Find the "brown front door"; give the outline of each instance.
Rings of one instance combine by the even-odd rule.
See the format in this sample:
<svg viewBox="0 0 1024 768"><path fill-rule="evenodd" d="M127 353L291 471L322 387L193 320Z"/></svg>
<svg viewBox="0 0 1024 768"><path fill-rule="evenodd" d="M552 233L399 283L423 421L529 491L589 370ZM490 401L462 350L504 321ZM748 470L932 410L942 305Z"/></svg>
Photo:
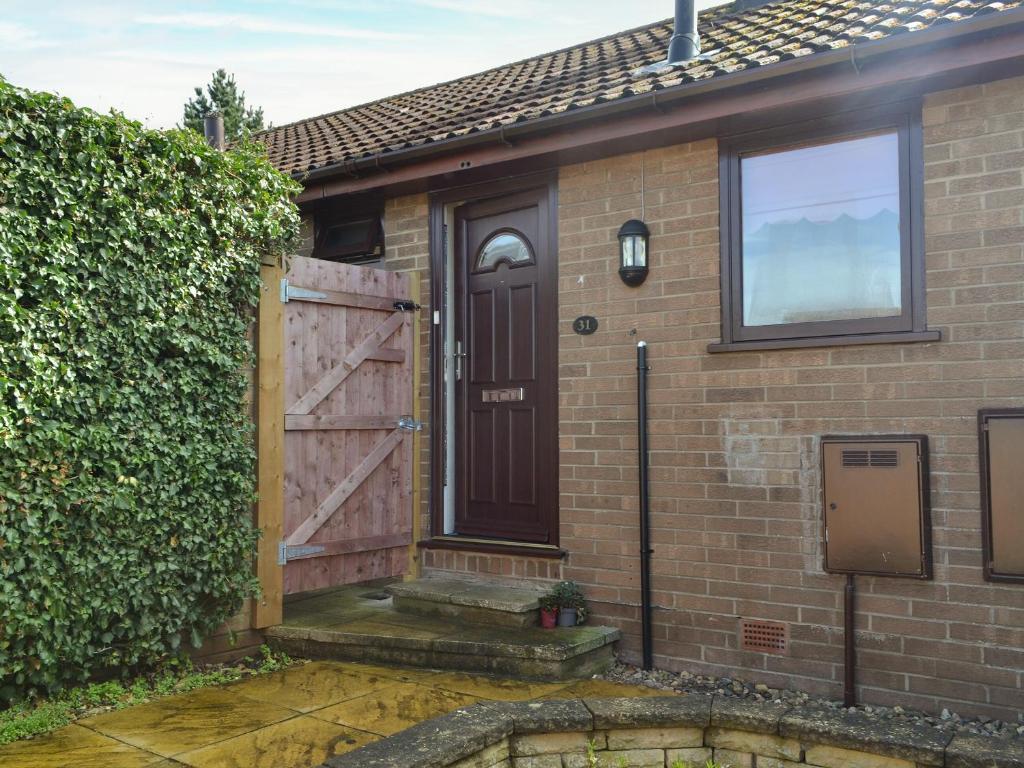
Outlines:
<svg viewBox="0 0 1024 768"><path fill-rule="evenodd" d="M457 486L455 520L456 534L550 544L557 542L557 325L555 248L550 191L542 188L464 205L456 209L455 234L456 277L455 308L456 397L455 422Z"/></svg>

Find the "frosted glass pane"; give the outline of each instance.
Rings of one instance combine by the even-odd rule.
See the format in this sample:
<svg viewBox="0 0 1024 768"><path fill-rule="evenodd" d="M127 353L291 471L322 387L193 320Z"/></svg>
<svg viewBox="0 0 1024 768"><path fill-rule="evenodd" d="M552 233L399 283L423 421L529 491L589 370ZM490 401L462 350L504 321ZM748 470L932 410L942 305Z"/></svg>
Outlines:
<svg viewBox="0 0 1024 768"><path fill-rule="evenodd" d="M530 252L528 246L519 236L505 232L491 237L482 248L478 259L476 269L481 270L494 268L500 261L505 261L511 264L530 261Z"/></svg>
<svg viewBox="0 0 1024 768"><path fill-rule="evenodd" d="M628 236L621 240L622 258L622 267L646 266L647 259L646 250L646 241L643 237L637 236Z"/></svg>
<svg viewBox="0 0 1024 768"><path fill-rule="evenodd" d="M898 134L890 133L749 157L741 159L743 323L748 326L899 316L901 312L901 269Z"/></svg>

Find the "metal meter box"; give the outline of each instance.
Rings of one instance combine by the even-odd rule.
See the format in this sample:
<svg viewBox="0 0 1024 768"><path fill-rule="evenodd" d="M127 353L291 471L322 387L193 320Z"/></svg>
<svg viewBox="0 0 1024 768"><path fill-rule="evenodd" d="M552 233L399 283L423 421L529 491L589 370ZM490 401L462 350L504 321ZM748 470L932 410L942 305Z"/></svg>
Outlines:
<svg viewBox="0 0 1024 768"><path fill-rule="evenodd" d="M822 437L822 457L825 571L835 573L931 578L931 541L928 470L927 437L918 435L840 437Z"/></svg>
<svg viewBox="0 0 1024 768"><path fill-rule="evenodd" d="M984 567L985 578L991 581L1024 582L1024 409L986 409L979 412L979 451L981 475L981 500Z"/></svg>

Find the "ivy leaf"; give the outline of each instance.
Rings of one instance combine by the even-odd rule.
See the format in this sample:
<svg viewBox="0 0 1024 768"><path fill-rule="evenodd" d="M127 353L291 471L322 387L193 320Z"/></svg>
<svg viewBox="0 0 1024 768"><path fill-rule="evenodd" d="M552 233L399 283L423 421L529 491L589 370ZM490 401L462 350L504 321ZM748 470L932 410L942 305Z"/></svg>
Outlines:
<svg viewBox="0 0 1024 768"><path fill-rule="evenodd" d="M256 589L251 566L257 538L250 512L254 494L254 448L245 397L253 354L247 335L259 296L259 265L264 257L289 253L298 235L298 211L290 201L300 187L270 166L260 145L243 141L229 152L216 152L192 131L152 132L118 114L101 115L50 94L15 88L0 78L0 645L0 706L126 665L150 664L179 651L183 639L197 643L226 621Z"/></svg>

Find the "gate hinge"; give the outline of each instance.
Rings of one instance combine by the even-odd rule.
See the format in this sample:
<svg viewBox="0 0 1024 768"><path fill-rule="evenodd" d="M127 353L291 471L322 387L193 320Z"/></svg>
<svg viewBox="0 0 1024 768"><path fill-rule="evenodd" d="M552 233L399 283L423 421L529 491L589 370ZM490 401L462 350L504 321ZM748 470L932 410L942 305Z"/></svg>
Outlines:
<svg viewBox="0 0 1024 768"><path fill-rule="evenodd" d="M325 551L325 546L309 545L302 545L296 546L292 545L288 545L284 542L280 542L278 546L278 565L284 565L291 560Z"/></svg>
<svg viewBox="0 0 1024 768"><path fill-rule="evenodd" d="M290 286L287 279L282 279L280 286L280 299L282 303L288 303L290 299L327 299L326 294L308 289Z"/></svg>
<svg viewBox="0 0 1024 768"><path fill-rule="evenodd" d="M423 427L423 422L416 420L410 416L402 416L398 422L398 428L410 431L421 431Z"/></svg>
<svg viewBox="0 0 1024 768"><path fill-rule="evenodd" d="M395 310L404 312L417 310L421 308L420 305L410 300L397 300L393 305Z"/></svg>

